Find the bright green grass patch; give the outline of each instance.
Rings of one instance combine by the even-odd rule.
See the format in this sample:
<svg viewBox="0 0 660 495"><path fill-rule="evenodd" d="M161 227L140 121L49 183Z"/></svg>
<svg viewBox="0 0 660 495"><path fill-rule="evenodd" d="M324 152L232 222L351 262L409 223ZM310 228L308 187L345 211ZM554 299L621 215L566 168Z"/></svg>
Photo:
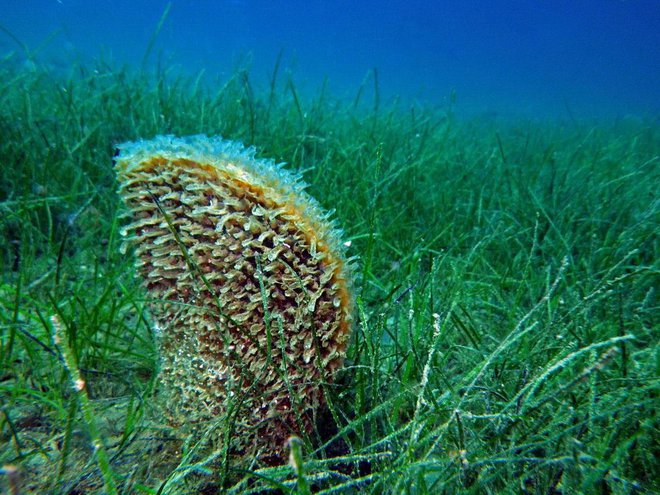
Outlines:
<svg viewBox="0 0 660 495"><path fill-rule="evenodd" d="M275 78L265 92L252 87L247 70L213 86L163 73L151 78L129 70L79 67L67 78L16 68L4 60L0 72L0 464L18 466L20 493L216 493L249 493L269 489L290 493L650 493L658 491L658 334L660 126L654 121L593 125L457 121L449 109L337 101L322 93L311 99L300 98L292 81ZM257 146L260 154L302 171L312 195L335 213L358 260L356 276L357 316L345 370L329 389L330 406L322 422L334 425L302 440L302 466L270 468L221 462L221 452L205 452L177 441L159 418L156 390L157 352L144 298L129 257L119 255L119 212L111 161L116 143L162 133L219 135ZM85 380L85 389L74 389L76 372ZM11 480L4 470L0 487L9 491Z"/></svg>

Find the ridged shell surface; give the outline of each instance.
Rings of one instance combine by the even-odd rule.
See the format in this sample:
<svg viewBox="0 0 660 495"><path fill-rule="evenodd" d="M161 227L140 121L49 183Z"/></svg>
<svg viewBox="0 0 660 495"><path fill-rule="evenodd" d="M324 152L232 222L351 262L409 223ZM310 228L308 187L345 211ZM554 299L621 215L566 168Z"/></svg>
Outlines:
<svg viewBox="0 0 660 495"><path fill-rule="evenodd" d="M192 433L217 429L236 455L281 459L287 437L312 429L314 413L324 401L324 389L342 363L348 342L352 305L348 269L338 229L306 191L300 179L272 161L254 158L254 150L220 138L159 136L152 140L122 143L115 164L121 197L129 209L124 248L132 247L148 294L150 312L161 337L160 396L172 424Z"/></svg>

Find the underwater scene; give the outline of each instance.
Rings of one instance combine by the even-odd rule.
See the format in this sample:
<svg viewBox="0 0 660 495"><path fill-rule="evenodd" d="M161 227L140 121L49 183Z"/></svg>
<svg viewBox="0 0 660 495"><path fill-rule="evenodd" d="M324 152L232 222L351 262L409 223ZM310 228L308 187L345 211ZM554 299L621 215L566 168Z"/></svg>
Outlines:
<svg viewBox="0 0 660 495"><path fill-rule="evenodd" d="M656 0L408 0L0 0L0 494L91 494L660 494L660 344L660 3Z"/></svg>

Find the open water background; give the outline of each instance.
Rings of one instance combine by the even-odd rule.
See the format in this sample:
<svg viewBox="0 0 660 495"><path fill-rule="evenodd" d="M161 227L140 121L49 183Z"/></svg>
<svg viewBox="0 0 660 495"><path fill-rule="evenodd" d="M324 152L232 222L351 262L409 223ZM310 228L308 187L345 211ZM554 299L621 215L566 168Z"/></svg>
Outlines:
<svg viewBox="0 0 660 495"><path fill-rule="evenodd" d="M281 76L291 76L302 93L314 94L326 80L330 92L337 97L353 98L370 71L377 68L380 98L384 101L397 97L404 101L420 100L444 107L455 98L454 111L460 115L497 118L578 119L658 118L660 111L660 0L231 0L174 0L147 62L171 69L171 73L194 76L203 70L207 84L218 84L238 67L250 66L255 85L266 85L278 57L282 53ZM118 68L124 64L140 67L154 31L169 2L161 0L0 0L0 58L13 53L12 60L46 65L54 71L66 74L76 63L102 59Z"/></svg>

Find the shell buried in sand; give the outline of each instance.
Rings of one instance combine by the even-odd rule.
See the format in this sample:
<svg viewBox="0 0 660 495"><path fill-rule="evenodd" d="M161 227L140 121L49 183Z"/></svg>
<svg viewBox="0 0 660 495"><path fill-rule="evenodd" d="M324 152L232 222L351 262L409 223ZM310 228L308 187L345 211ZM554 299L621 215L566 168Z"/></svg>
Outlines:
<svg viewBox="0 0 660 495"><path fill-rule="evenodd" d="M152 140L120 144L115 164L122 198L128 208L129 224L124 228L125 244L135 250L138 270L146 285L152 318L161 335L160 394L171 423L185 431L200 433L218 429L217 443L230 430L230 446L235 455L252 455L262 458L281 458L288 437L311 431L315 412L324 401L324 385L331 382L345 355L350 329L352 302L347 264L337 228L305 190L299 178L271 161L255 158L253 149L220 138L159 136Z"/></svg>

